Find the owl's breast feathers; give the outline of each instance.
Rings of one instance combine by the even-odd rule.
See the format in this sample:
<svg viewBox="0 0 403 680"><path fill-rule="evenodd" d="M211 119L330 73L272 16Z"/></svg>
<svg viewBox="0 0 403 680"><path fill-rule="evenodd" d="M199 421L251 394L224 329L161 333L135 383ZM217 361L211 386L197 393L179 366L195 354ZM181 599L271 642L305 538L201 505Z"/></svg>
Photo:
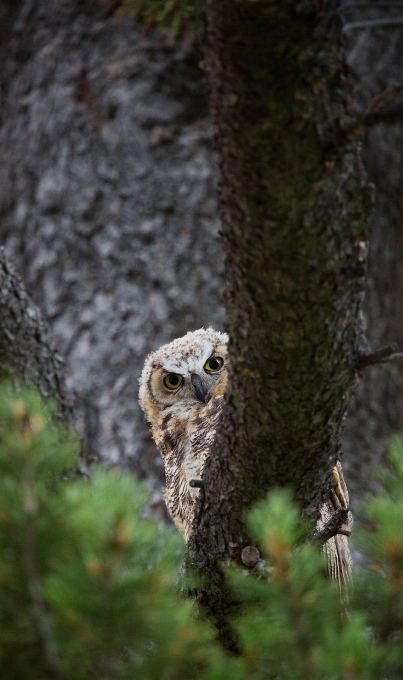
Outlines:
<svg viewBox="0 0 403 680"><path fill-rule="evenodd" d="M194 518L195 504L200 490L189 485L189 481L201 478L205 461L209 454L214 440L217 425L223 402L223 395L212 396L207 404L180 404L161 412L159 421L153 429L153 435L157 445L163 455L166 479L165 500L176 525L187 540L190 535Z"/></svg>

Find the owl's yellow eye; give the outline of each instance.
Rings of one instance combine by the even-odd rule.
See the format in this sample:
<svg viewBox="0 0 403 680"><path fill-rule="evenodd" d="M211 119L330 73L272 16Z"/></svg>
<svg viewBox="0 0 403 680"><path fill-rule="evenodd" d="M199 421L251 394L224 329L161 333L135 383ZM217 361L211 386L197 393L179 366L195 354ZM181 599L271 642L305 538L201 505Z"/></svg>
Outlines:
<svg viewBox="0 0 403 680"><path fill-rule="evenodd" d="M212 357L205 363L204 368L205 371L211 373L211 372L215 372L221 369L223 365L224 361L221 357Z"/></svg>
<svg viewBox="0 0 403 680"><path fill-rule="evenodd" d="M164 377L163 382L164 386L171 390L175 390L176 389L180 386L183 381L183 377L181 375L173 373L170 373Z"/></svg>

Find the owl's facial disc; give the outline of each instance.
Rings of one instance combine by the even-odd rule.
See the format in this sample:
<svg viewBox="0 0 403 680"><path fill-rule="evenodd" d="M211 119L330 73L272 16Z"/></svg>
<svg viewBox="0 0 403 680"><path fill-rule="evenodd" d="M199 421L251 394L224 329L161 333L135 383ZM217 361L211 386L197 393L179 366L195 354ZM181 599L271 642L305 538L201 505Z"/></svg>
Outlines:
<svg viewBox="0 0 403 680"><path fill-rule="evenodd" d="M160 369L152 373L150 385L154 400L164 408L185 402L200 402L204 404L208 402L211 390L222 380L222 373L226 371L224 358L214 352L211 354L212 346L209 352L198 356L192 355L180 360L171 359L163 363Z"/></svg>
<svg viewBox="0 0 403 680"><path fill-rule="evenodd" d="M157 423L158 413L164 418L167 414L167 409L173 409L173 414L185 420L194 408L196 413L212 399L224 397L227 384L228 373L227 369L228 337L210 328L195 331L172 341L147 357L140 381L139 401L150 423Z"/></svg>

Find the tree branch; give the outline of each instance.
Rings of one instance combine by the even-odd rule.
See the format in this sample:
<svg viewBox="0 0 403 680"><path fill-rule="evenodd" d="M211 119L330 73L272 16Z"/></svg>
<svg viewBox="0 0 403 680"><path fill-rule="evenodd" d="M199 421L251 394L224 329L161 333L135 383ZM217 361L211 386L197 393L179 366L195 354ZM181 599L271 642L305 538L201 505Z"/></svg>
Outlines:
<svg viewBox="0 0 403 680"><path fill-rule="evenodd" d="M58 355L57 350L51 340L49 329L38 308L29 295L21 279L6 255L4 248L0 248L0 373L21 377L34 381L44 397L53 397L59 403L61 413L66 420L71 420L73 400L72 396L66 386L64 374L63 359Z"/></svg>
<svg viewBox="0 0 403 680"><path fill-rule="evenodd" d="M403 83L399 83L388 87L379 94L372 98L367 110L366 117L378 109L385 104L392 98L403 90Z"/></svg>
<svg viewBox="0 0 403 680"><path fill-rule="evenodd" d="M403 16L384 19L363 20L347 23L343 26L342 33L345 33L352 30L367 29L388 27L397 26L403 26Z"/></svg>
<svg viewBox="0 0 403 680"><path fill-rule="evenodd" d="M365 114L348 125L344 130L344 134L352 140L357 135L361 134L364 128L371 127L380 124L392 124L396 122L400 122L403 118L403 103L396 104L385 108L385 104L403 90L403 82L389 87L373 98Z"/></svg>
<svg viewBox="0 0 403 680"><path fill-rule="evenodd" d="M339 534L347 536L350 536L351 532L342 528L342 527L348 520L349 510L345 508L341 507L334 514L326 524L320 529L312 533L305 539L308 543L322 546L331 538Z"/></svg>
<svg viewBox="0 0 403 680"><path fill-rule="evenodd" d="M383 124L390 125L399 122L403 121L403 103L395 106L367 113L363 118L357 125L363 125L366 127L371 127L375 125Z"/></svg>
<svg viewBox="0 0 403 680"><path fill-rule="evenodd" d="M342 13L351 10L357 11L365 9L374 9L381 10L390 8L394 9L398 9L403 8L403 2L397 2L399 1L391 2L384 2L377 0L379 1L358 3L354 2L343 5L339 10Z"/></svg>
<svg viewBox="0 0 403 680"><path fill-rule="evenodd" d="M370 354L360 356L357 362L357 370L361 371L373 365L384 363L397 363L403 361L403 353L397 352L397 344L393 344L384 347Z"/></svg>

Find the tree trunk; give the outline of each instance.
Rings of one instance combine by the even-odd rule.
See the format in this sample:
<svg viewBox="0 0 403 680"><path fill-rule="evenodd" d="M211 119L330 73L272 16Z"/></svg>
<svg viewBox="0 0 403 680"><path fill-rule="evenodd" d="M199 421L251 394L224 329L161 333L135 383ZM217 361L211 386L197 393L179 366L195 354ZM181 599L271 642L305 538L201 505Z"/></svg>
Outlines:
<svg viewBox="0 0 403 680"><path fill-rule="evenodd" d="M137 405L137 378L147 352L201 324L222 328L221 255L215 211L215 160L196 47L185 39L174 46L157 30L144 35L142 26L114 18L109 7L94 1L2 0L0 42L2 69L0 220L1 238L29 286L33 299L42 309L66 363L69 387L77 393L77 421L93 456L132 467L159 485L163 471ZM205 5L210 28L205 60L211 88L210 107L216 119L222 177L221 204L227 260L233 387L228 399L225 430L220 433L220 455L206 474L205 511L199 534L203 546L205 531L212 530L211 546L217 555L225 554L228 542L246 540L240 514L274 482L293 483L304 509L315 512L339 447L342 415L355 380L354 365L360 351L359 307L363 282L365 193L355 145L343 144L343 126L348 124L346 81L339 50L339 25L334 3L289 3L220 2ZM377 208L370 221L369 282L365 306L372 348L397 340L402 348L402 200L401 126L372 130L365 139L364 157L371 179L378 185ZM349 484L356 497L371 486L373 463L382 457L388 435L403 428L402 371L397 365L369 368L351 407L344 440ZM382 29L346 33L362 112L383 88L400 80L401 30ZM218 487L222 505L213 499Z"/></svg>
<svg viewBox="0 0 403 680"><path fill-rule="evenodd" d="M12 376L34 382L44 397L51 397L58 402L60 414L70 423L72 416L73 398L66 386L63 361L59 355L51 339L48 327L38 308L28 294L23 283L16 273L12 264L8 260L2 247L0 250L0 374L7 377Z"/></svg>
<svg viewBox="0 0 403 680"><path fill-rule="evenodd" d="M384 111L399 106L401 122L390 125L379 125L366 131L363 147L363 161L369 177L375 187L375 205L369 221L369 244L368 273L364 308L369 346L372 350L395 342L403 351L403 160L401 150L403 146L403 98L401 93L385 104ZM384 365L371 367L366 371L349 408L343 444L347 482L353 502L374 489L374 472L382 464L390 435L403 432L403 368L401 364ZM349 30L347 26L356 21L401 16L401 7L384 4L367 6L347 1L344 13L346 25L345 35L348 57L354 77L358 115L364 115L373 99L389 88L402 82L401 59L403 44L403 32L401 27L383 26L376 28Z"/></svg>
<svg viewBox="0 0 403 680"><path fill-rule="evenodd" d="M316 513L323 497L323 486L339 453L342 420L349 397L357 381L358 360L363 350L361 310L365 281L366 227L368 193L361 169L357 143L348 141L342 127L348 125L347 97L349 89L340 52L340 26L336 3L305 3L299 13L293 3L274 4L269 10L266 3L206 2L208 41L206 56L211 108L215 113L216 136L221 174L220 200L226 256L228 329L230 337L231 376L226 409L217 446L220 456L212 458L219 474L221 458L230 459L225 497L241 510L275 483L294 485L296 496L308 513ZM233 497L235 472L241 465L245 488Z"/></svg>
<svg viewBox="0 0 403 680"><path fill-rule="evenodd" d="M89 441L91 455L133 467L160 487L163 469L137 406L137 380L146 353L163 343L203 324L222 328L221 249L217 241L218 222L215 216L215 163L196 47L185 41L173 46L156 30L143 37L139 25L117 20L95 2L58 4L58 0L9 2L1 2L0 56L2 63L0 222L1 239L30 287L31 293L49 323L60 352L65 358L69 385L77 394L77 422ZM371 130L364 143L364 159L377 189L377 205L370 221L369 279L365 305L370 343L373 349L396 340L403 347L401 320L402 180L401 145L402 127L398 125ZM367 371L350 408L343 446L349 485L355 499L370 488L373 467L382 457L389 434L403 429L402 378L400 366L376 366ZM366 109L371 98L400 79L401 28L346 32L361 112ZM103 131L94 129L95 110L103 116ZM363 18L363 12L352 14L351 1L345 19ZM93 96L84 97L87 85ZM372 8L371 18L381 12Z"/></svg>
<svg viewBox="0 0 403 680"><path fill-rule="evenodd" d="M224 316L222 301L222 257L218 237L215 195L216 170L211 129L194 39L171 43L163 32L152 29L146 33L140 24L108 14L103 3L56 0L21 0L21 8L5 38L0 138L0 238L50 325L60 353L65 358L68 383L77 395L76 422L88 445L90 457L132 468L153 483L155 512L164 512L160 491L164 469L138 405L138 381L146 355L162 344L203 325L222 328Z"/></svg>
<svg viewBox="0 0 403 680"><path fill-rule="evenodd" d="M220 578L216 561L247 544L243 520L244 512L274 485L291 485L304 512L315 517L328 493L330 473L340 452L343 417L358 378L357 367L363 347L361 308L365 283L366 222L370 199L361 167L358 142L349 140L346 131L352 121L349 106L349 86L340 47L341 24L336 2L233 2L229 0L205 0L206 36L205 60L210 108L213 113L221 176L220 201L227 284L227 328L230 338L230 378L223 415L212 455L205 467L203 511L192 544L198 566L214 585L207 597L207 606L220 618Z"/></svg>

